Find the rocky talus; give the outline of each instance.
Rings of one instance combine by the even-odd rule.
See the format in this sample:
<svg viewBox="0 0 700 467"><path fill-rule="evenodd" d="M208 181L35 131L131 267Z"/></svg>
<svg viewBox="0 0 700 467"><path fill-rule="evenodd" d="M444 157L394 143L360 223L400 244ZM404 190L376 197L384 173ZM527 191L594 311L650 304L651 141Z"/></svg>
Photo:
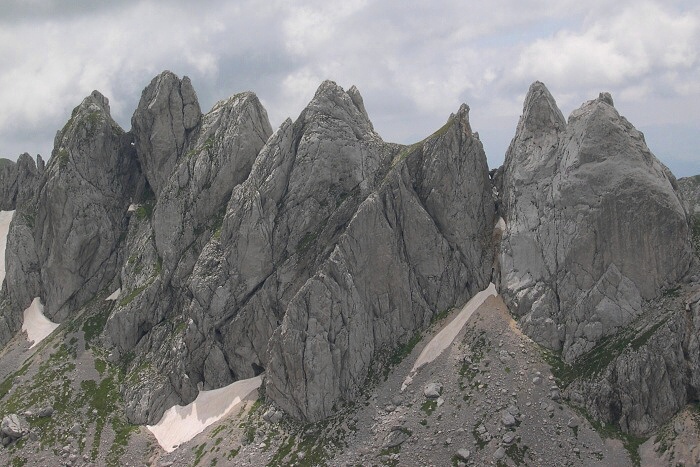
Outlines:
<svg viewBox="0 0 700 467"><path fill-rule="evenodd" d="M565 121L553 98L542 83L534 83L530 88L516 134L508 150L501 176L501 199L506 226L501 249L501 291L512 312L519 316L522 329L544 346L560 351L569 363L591 349L604 338L622 329L641 314L643 301L658 297L665 288L670 288L687 273L693 256L685 210L679 197L675 178L649 151L640 132L618 113L609 94L603 94L579 108Z"/></svg>

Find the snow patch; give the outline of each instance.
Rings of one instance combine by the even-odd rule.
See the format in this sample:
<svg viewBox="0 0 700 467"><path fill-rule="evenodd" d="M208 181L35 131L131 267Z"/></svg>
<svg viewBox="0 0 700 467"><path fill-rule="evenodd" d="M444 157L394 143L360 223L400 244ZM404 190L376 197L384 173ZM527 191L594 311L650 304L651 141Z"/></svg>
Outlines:
<svg viewBox="0 0 700 467"><path fill-rule="evenodd" d="M0 211L0 282L0 287L5 277L6 273L5 266L5 256L6 246L9 229L9 227L15 211Z"/></svg>
<svg viewBox="0 0 700 467"><path fill-rule="evenodd" d="M495 230L502 232L504 232L506 228L506 224L503 218L501 217L500 216L495 226Z"/></svg>
<svg viewBox="0 0 700 467"><path fill-rule="evenodd" d="M54 331L59 325L46 318L43 313L44 307L38 296L32 302L29 307L24 310L23 314L24 318L23 320L22 331L26 332L28 341L32 342L31 348L33 348Z"/></svg>
<svg viewBox="0 0 700 467"><path fill-rule="evenodd" d="M116 289L111 295L106 298L105 301L115 301L118 299L121 292L121 288Z"/></svg>
<svg viewBox="0 0 700 467"><path fill-rule="evenodd" d="M479 292L466 303L462 309L453 320L440 331L425 347L415 362L411 371L402 384L401 393L410 385L413 379L421 367L433 361L443 353L453 342L471 316L484 302L487 298L498 295L494 284L491 282L487 288Z"/></svg>
<svg viewBox="0 0 700 467"><path fill-rule="evenodd" d="M181 444L190 440L209 426L225 416L253 391L261 385L262 375L256 377L235 382L229 385L215 390L201 391L193 402L185 406L176 405L167 410L159 422L155 425L147 425L148 430L152 432L163 449L167 452L172 452Z"/></svg>
<svg viewBox="0 0 700 467"><path fill-rule="evenodd" d="M137 210L140 205L134 204L133 203L129 205L127 212L129 213L137 211Z"/></svg>

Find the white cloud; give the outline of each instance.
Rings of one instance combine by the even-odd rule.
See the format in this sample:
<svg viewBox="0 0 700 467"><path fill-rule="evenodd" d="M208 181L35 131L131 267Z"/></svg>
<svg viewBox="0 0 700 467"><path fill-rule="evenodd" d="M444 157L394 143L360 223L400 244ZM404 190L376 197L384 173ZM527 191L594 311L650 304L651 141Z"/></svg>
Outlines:
<svg viewBox="0 0 700 467"><path fill-rule="evenodd" d="M386 140L405 142L417 141L440 126L462 101L471 105L475 131L500 139L486 147L504 147L512 135L529 84L536 79L546 82L565 113L603 90L613 91L617 107L632 110L629 120L665 124L674 119L700 125L699 107L686 104L700 100L700 59L697 46L700 41L700 10L692 0L643 1L573 0L496 0L487 3L458 0L384 2L369 0L242 1L202 0L204 5L183 0L162 1L145 0L121 2L119 9L102 2L78 0L66 8L63 2L46 0L40 8L28 8L26 2L11 0L0 19L0 152L14 156L23 150L48 153L47 143L83 97L96 88L109 97L114 117L126 127L144 86L164 68L191 77L204 109L219 99L244 90L254 90L265 104L274 126L299 114L323 79L333 79L343 86L358 85L376 129ZM643 104L653 96L657 106Z"/></svg>
<svg viewBox="0 0 700 467"><path fill-rule="evenodd" d="M582 31L562 30L552 36L540 39L524 47L514 71L514 79L543 80L560 89L601 86L606 87L614 86L623 88L628 85L640 89L639 80L658 77L660 72L672 69L679 71L692 70L698 63L697 44L700 40L700 21L697 13L677 12L661 7L658 3L645 2L628 6L620 14L596 19L585 25ZM694 73L685 77L685 81L698 81Z"/></svg>

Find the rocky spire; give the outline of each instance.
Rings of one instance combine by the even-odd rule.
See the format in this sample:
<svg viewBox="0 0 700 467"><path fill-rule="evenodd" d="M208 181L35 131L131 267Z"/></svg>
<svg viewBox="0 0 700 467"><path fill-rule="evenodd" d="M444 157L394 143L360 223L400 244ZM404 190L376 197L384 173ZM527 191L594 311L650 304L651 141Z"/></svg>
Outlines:
<svg viewBox="0 0 700 467"><path fill-rule="evenodd" d="M684 275L692 257L685 214L674 188L675 180L647 148L642 135L612 107L612 98L606 93L574 110L566 126L549 93L540 82L531 86L517 131L506 157L502 195L507 225L501 256L502 278L501 291L513 312L521 316L522 327L538 342L555 349L562 349L567 360L573 360L591 348L602 338L615 332L633 320L641 311L641 300L653 298Z"/></svg>
<svg viewBox="0 0 700 467"><path fill-rule="evenodd" d="M157 196L172 172L178 159L184 152L185 147L189 140L189 134L201 121L201 112L196 94L188 77L179 78L171 71L164 71L152 80L144 90L137 108L132 118L132 131L139 160L151 188Z"/></svg>

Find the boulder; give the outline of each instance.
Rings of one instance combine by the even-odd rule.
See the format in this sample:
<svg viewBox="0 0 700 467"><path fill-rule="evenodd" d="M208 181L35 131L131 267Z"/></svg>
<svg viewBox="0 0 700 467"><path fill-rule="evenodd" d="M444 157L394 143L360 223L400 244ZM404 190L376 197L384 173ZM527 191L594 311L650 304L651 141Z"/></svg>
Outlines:
<svg viewBox="0 0 700 467"><path fill-rule="evenodd" d="M442 384L433 382L426 385L424 389L424 397L431 399L438 399L441 394L443 389Z"/></svg>
<svg viewBox="0 0 700 467"><path fill-rule="evenodd" d="M0 424L0 432L11 439L18 439L28 434L29 432L29 425L24 418L16 414L9 414L3 418Z"/></svg>

